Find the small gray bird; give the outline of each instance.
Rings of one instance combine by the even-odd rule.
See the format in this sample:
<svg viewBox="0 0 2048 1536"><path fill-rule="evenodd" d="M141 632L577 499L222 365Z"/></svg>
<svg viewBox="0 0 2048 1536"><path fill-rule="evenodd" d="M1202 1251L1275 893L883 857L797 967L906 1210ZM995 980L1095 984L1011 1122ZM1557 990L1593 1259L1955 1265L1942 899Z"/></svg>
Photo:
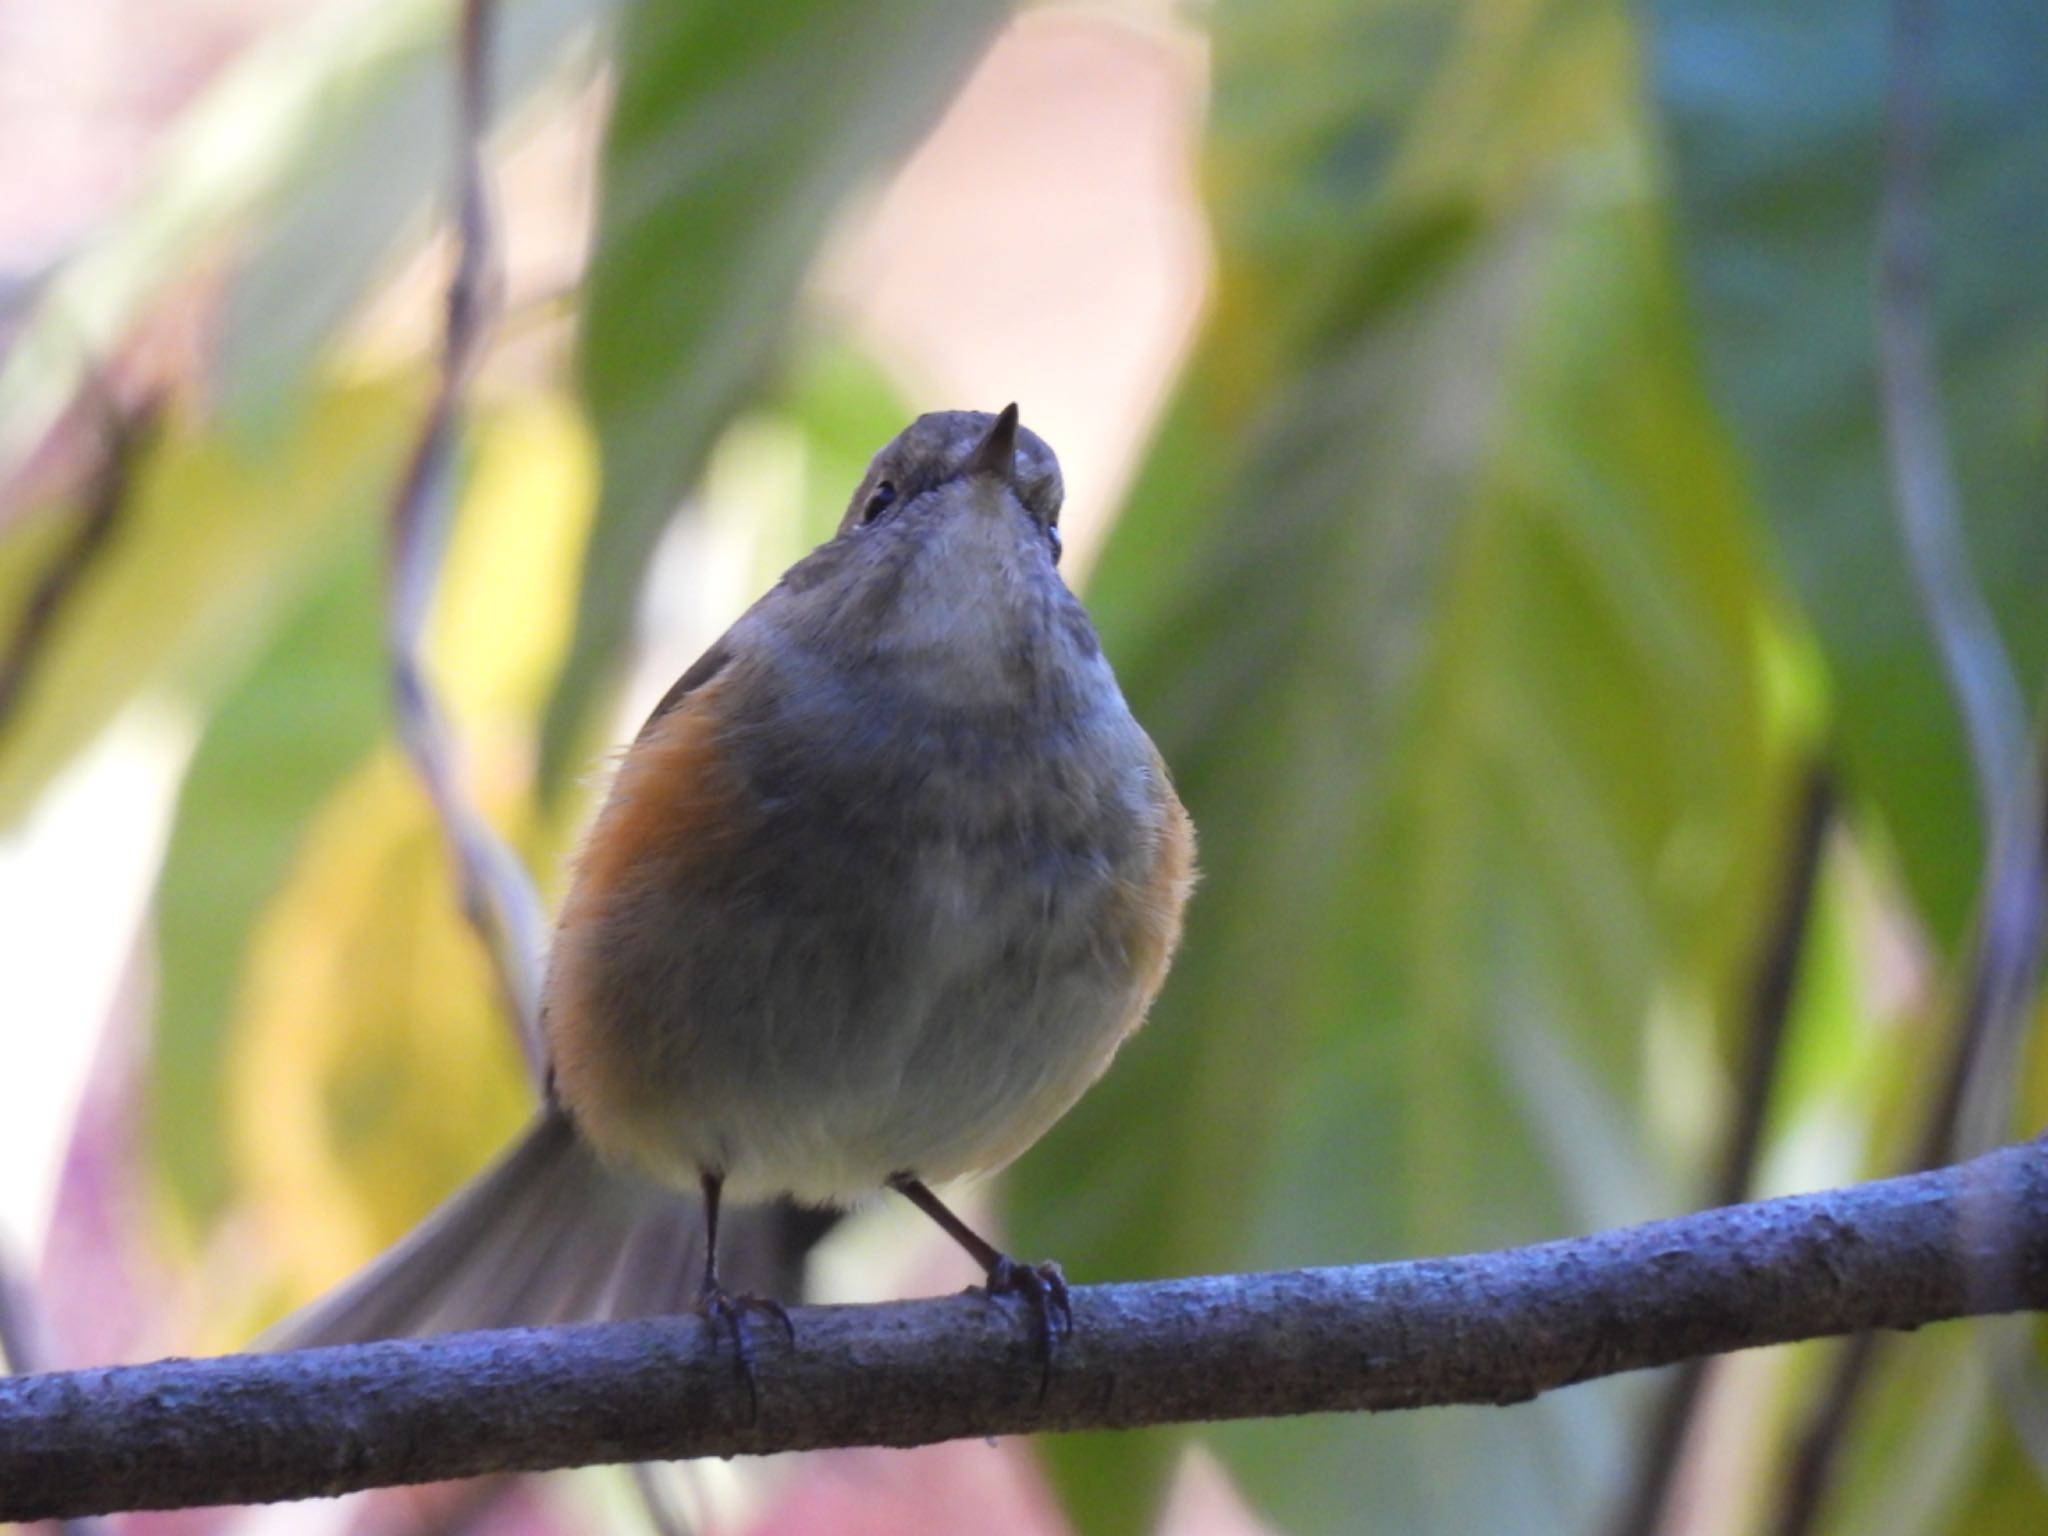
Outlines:
<svg viewBox="0 0 2048 1536"><path fill-rule="evenodd" d="M796 565L680 678L629 747L578 859L549 960L543 1007L551 1073L548 1105L512 1150L363 1275L287 1323L272 1342L301 1345L571 1317L673 1310L702 1219L702 1265L689 1306L728 1328L751 1381L743 1308L780 1306L721 1288L717 1224L722 1200L838 1207L886 1187L901 1191L959 1241L986 1271L989 1291L1025 1297L1047 1358L1067 1307L1058 1267L1016 1264L954 1217L929 1186L1002 1167L1035 1142L1100 1074L1142 1019L1167 973L1193 877L1193 830L1156 749L1130 713L1085 612L1057 573L1062 475L1048 445L1019 424L1016 408L922 415L875 458L832 540Z"/></svg>

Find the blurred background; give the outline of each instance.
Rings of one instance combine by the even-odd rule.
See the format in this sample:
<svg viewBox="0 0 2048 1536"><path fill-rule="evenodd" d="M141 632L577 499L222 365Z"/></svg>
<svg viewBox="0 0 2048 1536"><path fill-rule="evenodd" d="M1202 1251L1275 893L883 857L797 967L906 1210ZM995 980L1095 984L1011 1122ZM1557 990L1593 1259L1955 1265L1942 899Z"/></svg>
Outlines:
<svg viewBox="0 0 2048 1536"><path fill-rule="evenodd" d="M1093 1281L1481 1250L1896 1171L2040 1128L2036 719L2048 649L2048 10L1845 0L1104 0L1013 9L993 1L503 0L481 9L489 224L457 224L459 9L448 0L29 0L0 8L0 1333L17 1369L232 1349L386 1245L504 1144L534 1102L509 1011L608 756L703 645L834 523L868 456L918 410L1020 406L1067 467L1067 566L1204 833L1205 882L1155 1020L1075 1114L976 1202L1021 1251ZM1702 1372L1606 1382L1521 1406L810 1456L634 1480L616 1469L271 1509L120 1518L122 1532L828 1531L2033 1533L2047 1517L2030 1326L1980 1326L1734 1356ZM880 1204L834 1230L810 1266L815 1294L852 1299L956 1289L974 1277L920 1218ZM487 257L443 462L427 454L452 272L464 247ZM392 646L438 689L438 711L399 727ZM464 846L492 946L466 920L450 842Z"/></svg>

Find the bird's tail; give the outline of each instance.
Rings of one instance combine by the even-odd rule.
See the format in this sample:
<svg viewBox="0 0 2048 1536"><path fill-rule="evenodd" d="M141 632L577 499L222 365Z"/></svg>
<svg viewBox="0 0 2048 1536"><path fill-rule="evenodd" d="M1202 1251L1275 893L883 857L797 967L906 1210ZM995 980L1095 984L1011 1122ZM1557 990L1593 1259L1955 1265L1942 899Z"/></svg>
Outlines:
<svg viewBox="0 0 2048 1536"><path fill-rule="evenodd" d="M453 1331L598 1318L627 1318L679 1311L694 1295L702 1262L702 1210L698 1200L606 1168L558 1112L541 1115L497 1163L466 1185L396 1246L337 1290L283 1321L258 1342L265 1349L301 1348ZM767 1280L757 1252L739 1261ZM800 1247L785 1269L801 1268Z"/></svg>

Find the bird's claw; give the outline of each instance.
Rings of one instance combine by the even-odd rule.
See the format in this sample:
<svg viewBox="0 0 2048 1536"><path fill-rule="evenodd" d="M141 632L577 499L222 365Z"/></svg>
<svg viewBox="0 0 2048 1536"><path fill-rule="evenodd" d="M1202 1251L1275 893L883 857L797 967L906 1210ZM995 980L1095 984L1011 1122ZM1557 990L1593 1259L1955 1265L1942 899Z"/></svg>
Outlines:
<svg viewBox="0 0 2048 1536"><path fill-rule="evenodd" d="M1049 1388L1053 1360L1059 1340L1072 1336L1074 1326L1068 1285L1057 1262L1047 1261L1032 1266L1001 1255L988 1272L984 1291L990 1298L1012 1294L1023 1297L1033 1314L1041 1371L1039 1398L1043 1402Z"/></svg>
<svg viewBox="0 0 2048 1536"><path fill-rule="evenodd" d="M714 1284L701 1288L691 1308L712 1330L714 1336L723 1331L733 1340L736 1372L746 1384L751 1416L758 1417L758 1395L754 1353L746 1315L750 1311L767 1312L780 1323L791 1345L795 1343L794 1325L785 1307L772 1298L750 1293L731 1294Z"/></svg>

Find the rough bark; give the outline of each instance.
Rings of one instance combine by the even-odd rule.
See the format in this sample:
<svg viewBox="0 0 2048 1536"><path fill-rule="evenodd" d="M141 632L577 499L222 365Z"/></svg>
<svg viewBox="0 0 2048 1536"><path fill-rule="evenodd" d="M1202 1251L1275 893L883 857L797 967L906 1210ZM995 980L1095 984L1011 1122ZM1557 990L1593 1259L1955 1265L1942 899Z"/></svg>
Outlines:
<svg viewBox="0 0 2048 1536"><path fill-rule="evenodd" d="M30 1376L0 1381L0 1519L311 1497L382 1485L589 1464L858 1445L908 1446L958 1437L1456 1403L1509 1404L1595 1377L1762 1345L2048 1304L2048 1142L2035 1142L1934 1172L1841 1190L1721 1209L1594 1236L1460 1258L1074 1289L1075 1334L1062 1346L1044 1399L1026 1320L1015 1304L969 1295L875 1306L798 1309L794 1349L773 1325L755 1328L760 1410L752 1419L729 1344L693 1317L485 1334Z"/></svg>

